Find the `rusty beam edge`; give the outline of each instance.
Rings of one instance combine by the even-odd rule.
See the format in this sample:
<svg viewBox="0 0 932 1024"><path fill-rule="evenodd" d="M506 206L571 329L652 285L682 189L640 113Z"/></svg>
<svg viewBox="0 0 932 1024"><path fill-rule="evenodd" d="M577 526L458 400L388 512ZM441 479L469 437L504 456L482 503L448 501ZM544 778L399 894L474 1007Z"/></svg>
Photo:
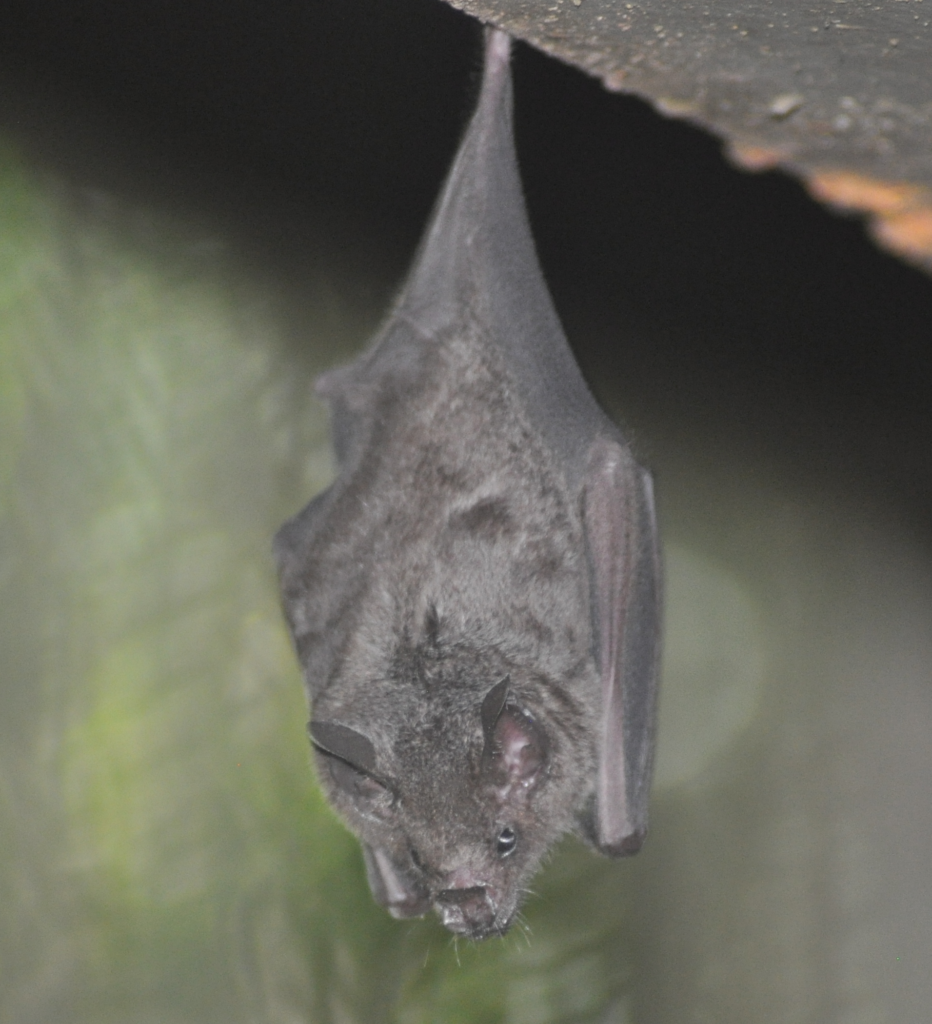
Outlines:
<svg viewBox="0 0 932 1024"><path fill-rule="evenodd" d="M889 180L871 176L839 166L812 166L786 150L759 141L731 136L690 104L677 104L629 84L624 69L599 70L599 58L586 59L574 52L578 49L565 39L551 41L535 32L527 21L502 16L491 7L471 0L446 0L454 7L484 22L502 29L528 45L599 80L608 91L636 96L648 103L663 116L688 122L721 139L726 157L743 171L756 172L779 170L800 180L815 200L837 211L865 217L869 234L876 244L928 274L932 274L932 192L926 184L905 180Z"/></svg>

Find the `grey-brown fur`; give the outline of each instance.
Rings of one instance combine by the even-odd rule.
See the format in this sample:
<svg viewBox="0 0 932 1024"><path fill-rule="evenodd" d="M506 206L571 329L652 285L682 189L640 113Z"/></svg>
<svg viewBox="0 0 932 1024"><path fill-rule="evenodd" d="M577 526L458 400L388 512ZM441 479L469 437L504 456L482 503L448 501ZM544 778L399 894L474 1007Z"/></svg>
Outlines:
<svg viewBox="0 0 932 1024"><path fill-rule="evenodd" d="M539 859L558 836L575 827L606 853L632 852L643 836L652 749L659 587L649 478L633 460L623 438L595 405L574 364L540 275L524 212L511 141L507 39L490 34L483 94L404 292L371 349L354 364L322 377L317 389L331 404L340 475L334 485L282 528L276 540L284 604L306 679L321 781L330 799L363 842L372 891L398 917L437 909L450 929L477 937L505 931Z"/></svg>

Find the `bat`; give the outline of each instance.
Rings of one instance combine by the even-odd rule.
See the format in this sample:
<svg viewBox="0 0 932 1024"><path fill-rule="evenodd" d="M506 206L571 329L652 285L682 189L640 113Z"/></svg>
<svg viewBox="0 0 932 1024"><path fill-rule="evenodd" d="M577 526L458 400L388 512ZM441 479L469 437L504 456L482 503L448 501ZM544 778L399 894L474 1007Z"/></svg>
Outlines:
<svg viewBox="0 0 932 1024"><path fill-rule="evenodd" d="M308 729L321 784L332 805L360 839L373 898L398 919L434 911L450 931L476 939L505 934L547 849L570 830L610 857L635 853L644 840L653 755L661 601L660 565L651 478L592 396L577 367L542 277L526 214L513 143L509 36L487 30L484 73L478 103L400 295L369 349L355 362L322 375L315 389L329 404L338 476L332 485L282 526L274 540L283 604L305 680L311 711Z"/></svg>

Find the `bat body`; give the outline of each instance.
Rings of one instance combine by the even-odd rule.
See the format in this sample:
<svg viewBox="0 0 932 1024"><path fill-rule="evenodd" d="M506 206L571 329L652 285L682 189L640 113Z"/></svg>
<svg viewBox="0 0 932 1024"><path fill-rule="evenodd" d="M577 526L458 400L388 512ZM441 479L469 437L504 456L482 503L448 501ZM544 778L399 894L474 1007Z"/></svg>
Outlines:
<svg viewBox="0 0 932 1024"><path fill-rule="evenodd" d="M528 881L551 843L572 829L609 856L637 852L645 833L653 748L660 607L659 561L650 478L634 459L624 438L595 403L573 359L540 272L525 211L512 139L509 37L490 31L480 99L403 290L371 348L354 363L322 376L316 389L330 403L339 475L334 484L280 529L275 541L284 606L303 670L312 712L309 729L322 785L333 805L361 839L372 894L397 917L419 916L434 908L451 931L477 938L507 931Z"/></svg>

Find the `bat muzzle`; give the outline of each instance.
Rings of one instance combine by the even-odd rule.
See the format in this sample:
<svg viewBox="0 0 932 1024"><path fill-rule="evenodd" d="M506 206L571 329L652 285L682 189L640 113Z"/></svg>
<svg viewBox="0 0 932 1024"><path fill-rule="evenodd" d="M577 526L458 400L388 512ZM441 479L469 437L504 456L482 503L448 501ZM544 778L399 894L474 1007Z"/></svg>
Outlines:
<svg viewBox="0 0 932 1024"><path fill-rule="evenodd" d="M445 927L455 934L468 936L474 939L481 939L496 934L503 934L507 927L507 922L503 925L497 921L497 908L485 885L466 888L451 888L440 891L435 898L435 906Z"/></svg>

